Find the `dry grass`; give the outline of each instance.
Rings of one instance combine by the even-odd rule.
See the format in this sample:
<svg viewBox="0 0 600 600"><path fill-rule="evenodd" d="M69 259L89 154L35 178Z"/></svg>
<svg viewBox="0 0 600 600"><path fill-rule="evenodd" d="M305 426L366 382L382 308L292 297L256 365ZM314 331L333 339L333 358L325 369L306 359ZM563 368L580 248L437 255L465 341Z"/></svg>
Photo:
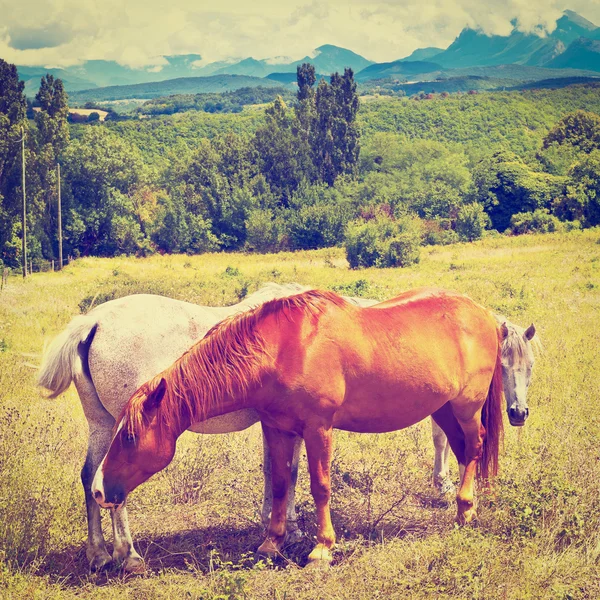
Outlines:
<svg viewBox="0 0 600 600"><path fill-rule="evenodd" d="M37 274L25 281L15 276L0 297L0 597L12 598L391 598L600 598L599 394L600 230L557 235L489 238L479 243L425 249L420 264L408 269L349 271L340 250L264 255L225 254L111 259L81 259L60 273ZM427 422L405 431L377 436L337 433L333 468L333 516L340 541L334 567L325 573L301 570L315 532L313 504L309 494L305 465L301 465L298 505L306 540L286 550L286 559L273 566L254 561L251 553L262 539L258 512L261 498L260 433L256 428L225 436L183 436L174 464L133 493L130 503L131 528L138 548L149 564L148 575L128 578L117 572L88 576L84 548L86 528L79 474L86 447L86 424L74 389L54 401L43 400L33 385L33 368L45 343L81 309L113 297L139 292L159 293L202 304L229 304L271 280L296 282L382 299L417 285L439 285L461 291L524 326L534 320L546 348L536 365L530 396L531 419L523 430L508 429L496 494L482 497L479 528L454 528L454 507L440 499L431 486L432 449Z"/></svg>

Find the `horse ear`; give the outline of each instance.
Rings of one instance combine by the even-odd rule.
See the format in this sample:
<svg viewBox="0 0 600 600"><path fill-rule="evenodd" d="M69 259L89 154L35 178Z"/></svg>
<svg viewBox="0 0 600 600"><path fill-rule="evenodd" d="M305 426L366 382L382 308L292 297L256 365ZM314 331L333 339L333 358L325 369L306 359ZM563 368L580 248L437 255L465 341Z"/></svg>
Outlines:
<svg viewBox="0 0 600 600"><path fill-rule="evenodd" d="M156 410L160 404L163 398L167 388L167 384L164 378L161 379L157 387L153 391L148 394L146 399L144 403L144 410L147 412L152 412Z"/></svg>
<svg viewBox="0 0 600 600"><path fill-rule="evenodd" d="M534 325L533 323L525 330L524 334L524 338L528 340L530 340L535 336L536 330Z"/></svg>
<svg viewBox="0 0 600 600"><path fill-rule="evenodd" d="M500 327L500 331L502 340L503 341L508 337L509 333L508 328L506 324L506 322L503 322Z"/></svg>

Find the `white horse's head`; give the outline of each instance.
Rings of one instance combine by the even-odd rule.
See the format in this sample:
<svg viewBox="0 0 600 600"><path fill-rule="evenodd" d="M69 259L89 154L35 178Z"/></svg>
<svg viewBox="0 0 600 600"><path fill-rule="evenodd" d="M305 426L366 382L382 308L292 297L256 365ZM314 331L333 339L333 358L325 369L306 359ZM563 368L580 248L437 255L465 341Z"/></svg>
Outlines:
<svg viewBox="0 0 600 600"><path fill-rule="evenodd" d="M496 317L501 323L500 327L503 338L502 347L502 362L503 384L508 416L510 424L514 426L523 426L529 415L529 410L527 402L527 391L530 384L533 366L535 359L533 348L534 343L539 349L541 345L538 338L534 338L536 332L534 324L525 329L506 321L503 317Z"/></svg>

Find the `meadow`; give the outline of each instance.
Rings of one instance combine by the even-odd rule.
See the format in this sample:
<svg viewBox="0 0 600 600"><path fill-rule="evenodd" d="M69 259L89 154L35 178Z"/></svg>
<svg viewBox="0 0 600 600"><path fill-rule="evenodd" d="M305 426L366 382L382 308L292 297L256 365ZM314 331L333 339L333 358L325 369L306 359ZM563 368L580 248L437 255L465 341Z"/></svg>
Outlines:
<svg viewBox="0 0 600 600"><path fill-rule="evenodd" d="M350 270L340 248L265 255L239 253L79 259L59 273L34 274L26 280L13 276L0 296L0 598L224 598L310 599L315 598L600 598L600 374L600 229L580 231L515 237L491 236L474 243L422 248L421 262L409 268ZM252 554L263 539L260 519L262 450L259 427L224 436L182 435L175 460L167 469L136 490L129 499L130 524L136 546L148 564L145 576L125 576L117 570L89 575L85 555L85 512L79 475L86 448L87 425L74 388L55 400L44 399L35 385L35 368L43 348L75 315L103 301L133 293L155 293L202 304L219 305L234 303L267 281L296 282L347 294L384 299L412 287L435 285L460 291L523 327L534 322L545 349L537 358L529 395L530 417L524 429L507 428L499 476L492 491L480 495L478 526L459 528L454 525L455 501L440 497L431 482L433 451L428 420L404 431L381 435L335 434L332 510L338 541L333 567L323 572L303 569L316 530L304 456L301 461L297 501L304 540L285 549L285 558L268 564ZM110 521L104 516L105 535L110 540Z"/></svg>

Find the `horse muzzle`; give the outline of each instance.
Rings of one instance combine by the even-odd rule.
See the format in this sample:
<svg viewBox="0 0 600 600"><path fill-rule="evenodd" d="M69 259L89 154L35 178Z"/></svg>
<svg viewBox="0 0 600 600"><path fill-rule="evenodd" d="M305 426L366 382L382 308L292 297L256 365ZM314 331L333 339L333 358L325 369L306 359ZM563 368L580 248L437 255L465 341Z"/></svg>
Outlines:
<svg viewBox="0 0 600 600"><path fill-rule="evenodd" d="M524 425L529 415L529 411L528 407L522 408L515 406L511 406L508 411L508 415L511 426L520 427Z"/></svg>
<svg viewBox="0 0 600 600"><path fill-rule="evenodd" d="M103 508L118 508L125 502L126 494L124 490L119 486L115 486L114 488L105 490L104 488L102 479L97 478L93 481L91 492L96 502Z"/></svg>

